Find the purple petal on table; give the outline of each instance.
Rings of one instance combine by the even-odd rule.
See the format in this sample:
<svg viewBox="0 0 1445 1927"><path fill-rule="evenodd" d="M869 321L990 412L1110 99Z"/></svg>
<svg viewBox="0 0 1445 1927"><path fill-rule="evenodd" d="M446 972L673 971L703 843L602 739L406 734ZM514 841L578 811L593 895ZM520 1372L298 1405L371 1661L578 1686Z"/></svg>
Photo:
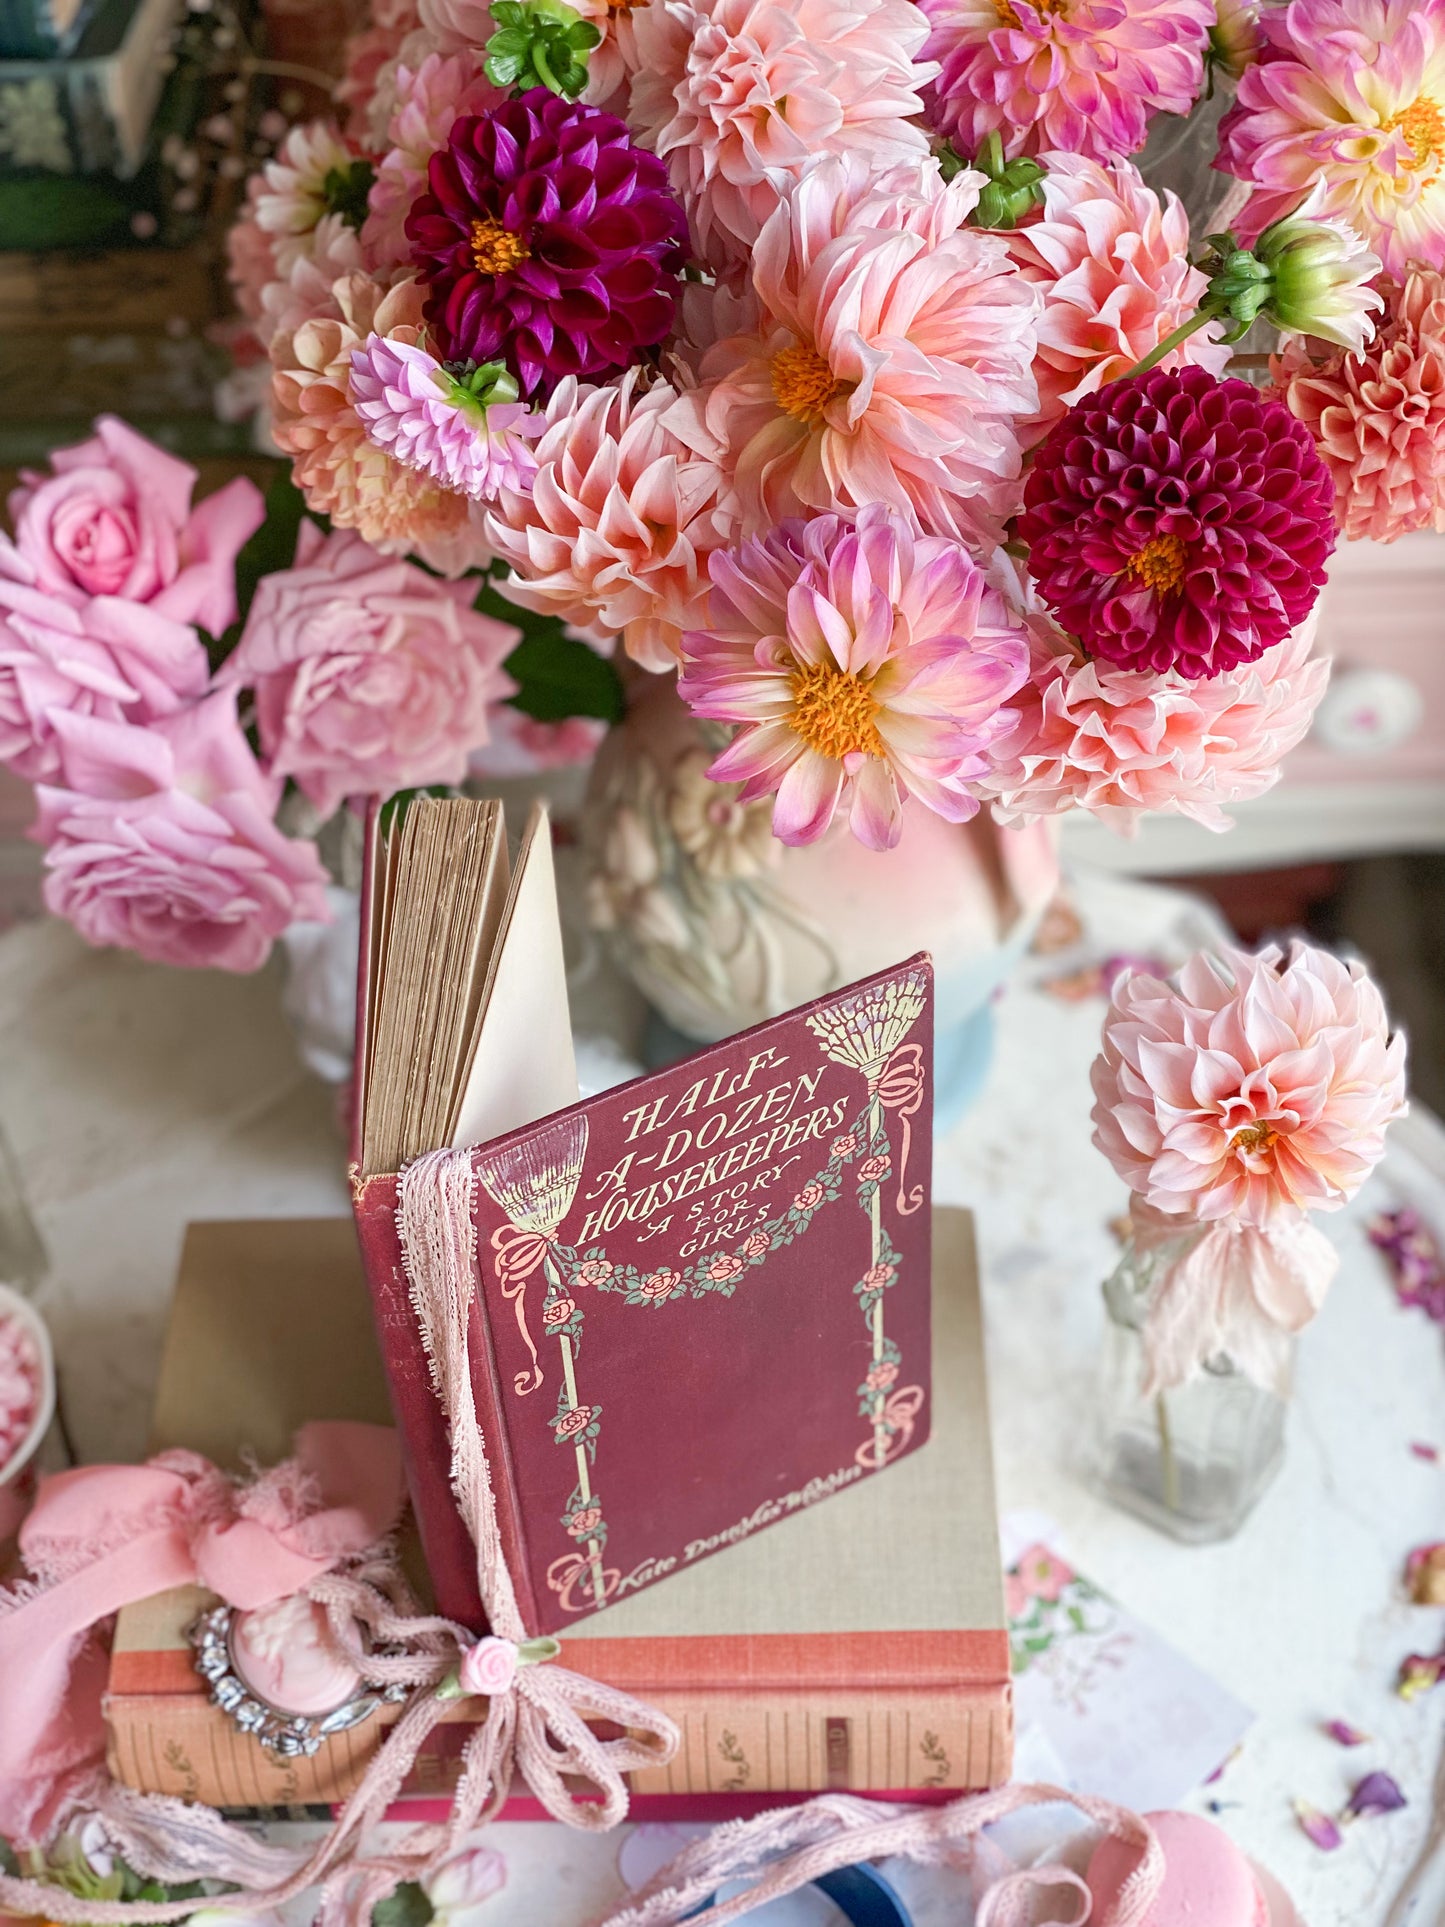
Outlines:
<svg viewBox="0 0 1445 1927"><path fill-rule="evenodd" d="M1437 1463L1440 1458L1440 1448L1432 1443L1421 1441L1411 1441L1409 1447L1410 1452L1417 1458L1430 1463Z"/></svg>
<svg viewBox="0 0 1445 1927"><path fill-rule="evenodd" d="M1343 1838L1339 1825L1329 1815L1305 1801L1295 1800L1294 1811L1302 1829L1315 1846L1324 1851L1333 1851L1341 1846Z"/></svg>
<svg viewBox="0 0 1445 1927"><path fill-rule="evenodd" d="M1236 1744L1220 1763L1206 1778L1203 1784L1208 1785L1216 1784L1227 1770L1240 1755L1243 1750L1242 1744Z"/></svg>
<svg viewBox="0 0 1445 1927"><path fill-rule="evenodd" d="M1324 1723L1324 1732L1343 1747L1352 1748L1368 1743L1370 1736L1345 1721L1336 1719Z"/></svg>
<svg viewBox="0 0 1445 1927"><path fill-rule="evenodd" d="M1387 1813L1404 1807L1408 1804L1406 1797L1393 1777L1385 1772L1376 1770L1367 1775L1357 1784L1346 1805L1345 1813L1352 1817Z"/></svg>

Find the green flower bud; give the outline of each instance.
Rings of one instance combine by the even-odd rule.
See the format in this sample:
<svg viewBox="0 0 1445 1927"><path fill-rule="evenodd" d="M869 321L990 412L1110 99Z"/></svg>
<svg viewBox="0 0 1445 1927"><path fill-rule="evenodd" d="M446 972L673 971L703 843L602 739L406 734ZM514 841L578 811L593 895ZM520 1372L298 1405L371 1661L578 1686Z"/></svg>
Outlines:
<svg viewBox="0 0 1445 1927"><path fill-rule="evenodd" d="M601 40L599 29L562 0L494 0L489 12L497 27L486 43L484 69L492 83L519 93L539 84L564 98L575 99L586 85L588 56Z"/></svg>

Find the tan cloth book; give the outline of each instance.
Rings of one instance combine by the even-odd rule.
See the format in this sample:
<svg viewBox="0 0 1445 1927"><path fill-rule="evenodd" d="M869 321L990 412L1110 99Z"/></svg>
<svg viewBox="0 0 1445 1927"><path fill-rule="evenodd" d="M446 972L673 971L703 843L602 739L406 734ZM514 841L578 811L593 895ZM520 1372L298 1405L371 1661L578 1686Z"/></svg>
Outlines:
<svg viewBox="0 0 1445 1927"><path fill-rule="evenodd" d="M646 1697L680 1723L684 1744L671 1766L634 1777L638 1817L706 1817L768 1797L836 1788L922 1798L1001 1784L1011 1769L1011 1704L974 1245L967 1213L938 1210L934 1236L934 1416L932 1438L880 1480L864 1480L816 1507L779 1492L777 1525L761 1534L739 1520L739 1543L587 1618L567 1633L568 1664ZM348 1220L195 1224L187 1235L155 1408L153 1446L187 1446L234 1465L249 1447L263 1463L284 1456L296 1425L313 1418L387 1418L386 1396L353 1229ZM304 1761L276 1761L211 1705L192 1665L184 1630L208 1596L185 1588L124 1609L117 1625L107 1706L111 1771L128 1785L229 1806L291 1806L341 1799L355 1784L391 1717L385 1710ZM414 1794L446 1792L468 1729L461 1705L407 1788Z"/></svg>

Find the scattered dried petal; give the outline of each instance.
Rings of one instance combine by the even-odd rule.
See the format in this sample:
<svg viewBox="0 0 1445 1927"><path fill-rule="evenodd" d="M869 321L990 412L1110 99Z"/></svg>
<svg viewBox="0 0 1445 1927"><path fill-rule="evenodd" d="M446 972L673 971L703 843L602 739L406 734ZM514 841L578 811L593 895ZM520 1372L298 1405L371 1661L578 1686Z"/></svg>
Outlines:
<svg viewBox="0 0 1445 1927"><path fill-rule="evenodd" d="M1412 1441L1409 1448L1412 1454L1419 1459L1431 1463L1437 1463L1440 1458L1440 1449L1432 1443L1420 1441Z"/></svg>
<svg viewBox="0 0 1445 1927"><path fill-rule="evenodd" d="M1407 1208L1376 1214L1367 1227L1369 1239L1384 1254L1393 1274L1397 1293L1401 1306L1422 1309L1435 1322L1445 1322L1445 1263L1436 1238L1414 1210Z"/></svg>
<svg viewBox="0 0 1445 1927"><path fill-rule="evenodd" d="M1323 1851L1334 1851L1342 1845L1343 1836L1337 1823L1327 1814L1303 1800L1295 1800L1294 1811L1302 1829L1310 1840Z"/></svg>
<svg viewBox="0 0 1445 1927"><path fill-rule="evenodd" d="M1243 1750L1242 1744L1236 1744L1215 1769L1205 1778L1204 1785L1214 1785L1219 1781L1227 1770L1241 1754Z"/></svg>
<svg viewBox="0 0 1445 1927"><path fill-rule="evenodd" d="M1408 1804L1406 1797L1393 1777L1386 1772L1377 1770L1368 1774L1356 1785L1344 1810L1346 1816L1353 1818L1386 1813L1401 1809Z"/></svg>
<svg viewBox="0 0 1445 1927"><path fill-rule="evenodd" d="M1434 1655L1411 1654L1401 1663L1396 1690L1401 1698L1410 1700L1438 1685L1445 1676L1445 1651Z"/></svg>
<svg viewBox="0 0 1445 1927"><path fill-rule="evenodd" d="M1406 1583L1412 1602L1421 1605L1445 1605L1445 1542L1432 1542L1414 1548L1407 1557L1405 1572Z"/></svg>
<svg viewBox="0 0 1445 1927"><path fill-rule="evenodd" d="M1352 1748L1369 1742L1370 1736L1343 1720L1330 1720L1323 1725L1325 1733L1343 1747Z"/></svg>

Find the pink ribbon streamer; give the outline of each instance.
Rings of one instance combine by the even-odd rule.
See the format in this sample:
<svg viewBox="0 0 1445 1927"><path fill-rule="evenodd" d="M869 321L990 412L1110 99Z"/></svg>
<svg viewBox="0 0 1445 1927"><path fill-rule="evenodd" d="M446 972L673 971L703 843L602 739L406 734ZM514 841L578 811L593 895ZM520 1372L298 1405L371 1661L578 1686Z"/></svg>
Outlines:
<svg viewBox="0 0 1445 1927"><path fill-rule="evenodd" d="M94 1660L82 1682L72 1676L90 1631L126 1604L181 1584L201 1584L234 1606L250 1609L297 1592L348 1554L361 1553L392 1529L401 1508L403 1489L399 1446L390 1428L351 1423L317 1423L298 1433L295 1459L241 1486L196 1454L174 1451L140 1466L88 1466L43 1479L18 1543L35 1582L0 1597L0 1834L25 1844L45 1825L66 1781L103 1759L104 1736Z"/></svg>

